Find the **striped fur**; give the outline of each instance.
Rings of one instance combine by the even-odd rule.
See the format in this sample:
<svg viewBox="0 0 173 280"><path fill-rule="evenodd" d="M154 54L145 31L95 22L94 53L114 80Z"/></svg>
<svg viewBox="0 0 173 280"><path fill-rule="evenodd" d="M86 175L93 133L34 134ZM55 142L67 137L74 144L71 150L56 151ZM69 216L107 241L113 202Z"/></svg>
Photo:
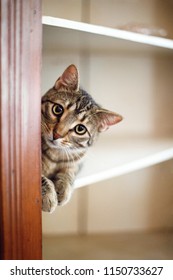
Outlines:
<svg viewBox="0 0 173 280"><path fill-rule="evenodd" d="M104 109L99 106L87 92L79 88L78 71L74 65L70 65L56 82L53 88L50 89L42 98L41 111L42 119L41 123L42 153L42 211L53 212L57 205L65 205L69 200L73 190L73 183L82 163L85 154L86 154L88 147L92 145L96 139L100 131L106 130L109 126L121 121L122 117L117 114Z"/></svg>

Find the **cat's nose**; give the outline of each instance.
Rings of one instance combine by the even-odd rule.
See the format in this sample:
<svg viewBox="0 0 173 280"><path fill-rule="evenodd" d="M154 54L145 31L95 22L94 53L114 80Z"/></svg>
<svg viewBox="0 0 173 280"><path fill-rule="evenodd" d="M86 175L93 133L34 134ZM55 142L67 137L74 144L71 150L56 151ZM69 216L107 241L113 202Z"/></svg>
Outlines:
<svg viewBox="0 0 173 280"><path fill-rule="evenodd" d="M53 140L56 140L62 137L59 133L55 132L53 132Z"/></svg>

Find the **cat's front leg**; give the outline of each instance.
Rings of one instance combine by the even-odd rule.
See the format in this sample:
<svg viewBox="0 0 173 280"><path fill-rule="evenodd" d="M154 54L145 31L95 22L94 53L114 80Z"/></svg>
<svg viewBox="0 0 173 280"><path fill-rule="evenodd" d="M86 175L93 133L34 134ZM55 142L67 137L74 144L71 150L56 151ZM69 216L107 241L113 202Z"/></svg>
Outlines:
<svg viewBox="0 0 173 280"><path fill-rule="evenodd" d="M70 174L67 172L65 173L61 173L57 174L57 175L54 180L55 189L57 194L58 204L58 205L62 206L66 204L70 199L73 191L73 187L74 177L76 177L72 174Z"/></svg>
<svg viewBox="0 0 173 280"><path fill-rule="evenodd" d="M52 213L55 209L57 205L57 194L55 190L55 187L53 182L43 175L42 176L42 206L42 210L46 212Z"/></svg>

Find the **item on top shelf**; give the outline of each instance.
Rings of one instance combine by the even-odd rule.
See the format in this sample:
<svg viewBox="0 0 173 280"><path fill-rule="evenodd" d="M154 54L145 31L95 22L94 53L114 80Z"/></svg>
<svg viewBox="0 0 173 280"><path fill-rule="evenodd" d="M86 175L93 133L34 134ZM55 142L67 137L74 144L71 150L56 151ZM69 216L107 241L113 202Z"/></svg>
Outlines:
<svg viewBox="0 0 173 280"><path fill-rule="evenodd" d="M160 37L164 37L168 38L168 33L164 28L151 26L146 24L138 23L127 23L127 24L119 26L116 28L123 30L139 33L147 35Z"/></svg>

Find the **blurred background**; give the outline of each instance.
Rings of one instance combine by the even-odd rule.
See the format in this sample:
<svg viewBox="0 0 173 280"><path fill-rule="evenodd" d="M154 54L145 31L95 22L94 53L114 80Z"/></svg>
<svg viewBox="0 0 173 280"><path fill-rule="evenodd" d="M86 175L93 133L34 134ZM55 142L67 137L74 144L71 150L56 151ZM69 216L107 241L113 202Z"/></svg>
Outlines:
<svg viewBox="0 0 173 280"><path fill-rule="evenodd" d="M43 212L43 259L173 259L173 161L171 159L134 172L76 189L70 202L65 207L58 207L52 215ZM123 139L130 143L143 139L147 139L148 143L154 146L158 141L162 141L163 149L167 140L172 142L173 136L173 51L171 50L104 36L92 35L60 27L49 27L43 26L43 50L42 89L43 93L50 88L68 65L72 63L76 64L80 73L81 85L105 108L115 111L124 116L123 122L106 132L104 146L108 145L107 139L111 139L116 147L116 141ZM173 0L106 0L43 0L43 15L114 28L118 28L151 36L155 36L173 39ZM120 146L120 153L129 153ZM113 149L112 154L116 159L116 154ZM103 162L107 154L103 153ZM92 152L94 158L94 147Z"/></svg>

